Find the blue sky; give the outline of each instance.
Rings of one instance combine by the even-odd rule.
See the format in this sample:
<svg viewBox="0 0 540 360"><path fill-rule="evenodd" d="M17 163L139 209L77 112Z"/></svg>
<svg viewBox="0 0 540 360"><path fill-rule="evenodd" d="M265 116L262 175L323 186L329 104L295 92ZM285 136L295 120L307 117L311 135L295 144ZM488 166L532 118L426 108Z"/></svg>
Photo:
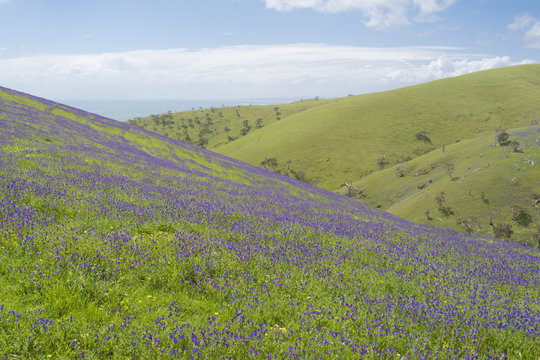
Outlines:
<svg viewBox="0 0 540 360"><path fill-rule="evenodd" d="M0 0L0 85L50 98L144 98L225 99L265 97L334 97L389 89L496 67L538 62L540 58L540 1L462 0L131 0Z"/></svg>

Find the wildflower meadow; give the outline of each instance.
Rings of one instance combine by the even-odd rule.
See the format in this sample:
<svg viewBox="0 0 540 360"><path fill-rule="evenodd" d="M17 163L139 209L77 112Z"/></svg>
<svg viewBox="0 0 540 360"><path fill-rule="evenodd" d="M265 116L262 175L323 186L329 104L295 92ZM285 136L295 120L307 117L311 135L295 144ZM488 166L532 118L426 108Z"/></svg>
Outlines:
<svg viewBox="0 0 540 360"><path fill-rule="evenodd" d="M512 243L414 224L337 194L151 132L39 98L0 87L0 359L510 359L540 359L540 251Z"/></svg>

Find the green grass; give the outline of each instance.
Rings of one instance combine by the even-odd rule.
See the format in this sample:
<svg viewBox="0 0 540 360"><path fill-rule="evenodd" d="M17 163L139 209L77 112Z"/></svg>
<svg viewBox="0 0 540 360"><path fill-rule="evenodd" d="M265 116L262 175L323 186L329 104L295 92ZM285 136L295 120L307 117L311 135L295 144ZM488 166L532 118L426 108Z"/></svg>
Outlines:
<svg viewBox="0 0 540 360"><path fill-rule="evenodd" d="M490 224L490 218L495 226L502 223L510 223L514 232L512 239L536 247L538 232L535 225L540 223L540 207L533 207L534 202L540 195L540 168L538 164L540 157L540 145L537 141L540 134L540 124L509 131L510 139L518 141L523 149L518 152L513 152L511 147L496 145L495 136L485 136L460 142L446 147L444 152L439 149L405 163L394 166L372 174L352 184L353 188L363 191L365 196L361 200L373 206L385 209L390 212L415 222L442 228L451 228L466 231L466 226L458 223L459 219L468 218L472 221L470 231L477 234L494 235L493 228ZM528 227L519 225L512 217L517 206L533 217ZM437 203L435 199L441 192L445 193L447 199L441 210L437 209ZM455 167L450 176L446 169L449 163ZM346 193L346 188L341 188L340 193Z"/></svg>
<svg viewBox="0 0 540 360"><path fill-rule="evenodd" d="M210 149L226 144L238 138L245 136L240 133L242 128L246 128L243 122L247 121L249 133L255 133L261 128L297 113L334 101L335 100L302 100L290 104L222 107L163 114L129 120L128 123L151 130L172 138ZM256 124L260 120L259 126Z"/></svg>
<svg viewBox="0 0 540 360"><path fill-rule="evenodd" d="M0 359L279 359L290 358L313 359L408 359L455 358L536 359L540 355L539 250L433 229L405 222L341 196L126 125L73 110L65 117L43 102L43 111L28 105L34 98L19 93L0 105ZM481 139L448 146L445 153L454 160L460 152L485 151L490 160L502 151ZM408 163L420 167L441 160L433 152ZM537 179L537 173L527 170L526 176ZM534 155L531 145L522 154ZM529 139L522 136L519 141L529 146ZM95 126L83 126L88 121L96 121Z"/></svg>
<svg viewBox="0 0 540 360"><path fill-rule="evenodd" d="M527 156L534 158L538 153L509 154L507 158L496 156L490 158L491 170L475 172L465 177L462 188L466 188L466 196L454 186L456 182L443 180L448 177L443 170L444 163L453 162L457 174L482 166L473 161L480 151L479 147L492 143L496 128L511 129L538 123L540 119L540 65L524 65L479 72L385 92L320 101L282 105L283 113L280 121L272 120L273 107L242 107L240 113L253 118L263 115L265 126L229 142L223 140L226 135L218 131L210 137L209 144L213 151L259 166L265 158L276 158L278 165L275 170L311 183L328 190L345 192L341 184L354 183L365 187L368 196L361 200L410 220L464 231L464 226L456 224L456 219L476 216L478 224L474 231L481 234L494 235L488 220L490 215L495 224L512 222L511 205L529 208L534 193L540 193L536 179L538 164L527 170L512 170L513 158L522 163ZM414 159L419 159L417 171L433 167L426 176L406 176L395 181L394 169L385 170ZM439 211L433 211L434 191L448 194L448 205L457 211L456 216L440 217ZM514 226L514 238L524 242L534 242L534 223L528 230ZM227 108L226 124L237 133L241 127L242 119L234 115L235 108ZM494 168L506 174L514 174L519 181L508 183L513 177L497 177ZM417 189L433 177L436 183L421 193ZM444 146L448 151L443 159L434 160L442 151ZM489 203L477 200L482 193L489 198ZM425 132L427 141L418 140L419 132ZM537 222L537 208L528 210ZM453 149L459 149L459 156L451 157ZM433 220L427 221L426 210L431 212ZM488 136L485 144L477 139ZM152 129L163 133L159 127Z"/></svg>
<svg viewBox="0 0 540 360"><path fill-rule="evenodd" d="M385 156L390 165L398 163L408 157L415 158L432 149L451 144L457 141L493 133L496 127L508 128L529 125L539 117L540 105L537 100L540 95L540 65L527 65L480 72L386 92L348 97L289 116L280 121L228 144L214 148L216 152L257 165L267 157L274 157L282 164L291 159L295 169L304 170L307 178L322 188L335 190L345 182L352 182L378 170L377 158ZM416 133L425 130L432 143L425 143L416 139Z"/></svg>

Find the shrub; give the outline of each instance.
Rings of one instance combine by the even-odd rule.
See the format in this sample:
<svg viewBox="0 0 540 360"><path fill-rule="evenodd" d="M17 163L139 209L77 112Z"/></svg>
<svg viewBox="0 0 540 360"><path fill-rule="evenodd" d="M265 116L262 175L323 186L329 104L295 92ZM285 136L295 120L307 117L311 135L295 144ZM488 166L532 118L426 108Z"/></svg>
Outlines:
<svg viewBox="0 0 540 360"><path fill-rule="evenodd" d="M437 195L436 194L435 199L437 203L437 209L440 210L443 205L446 201L447 200L446 195L444 192L439 192L441 193Z"/></svg>
<svg viewBox="0 0 540 360"><path fill-rule="evenodd" d="M400 177L404 177L405 175L405 169L401 166L399 166L399 167L395 169L396 176Z"/></svg>
<svg viewBox="0 0 540 360"><path fill-rule="evenodd" d="M456 224L461 225L465 227L465 231L469 234L472 234L477 223L477 218L473 216L466 216L468 217L463 217L456 219Z"/></svg>
<svg viewBox="0 0 540 360"><path fill-rule="evenodd" d="M377 159L377 163L380 169L382 169L389 163L386 157L386 155L383 155Z"/></svg>
<svg viewBox="0 0 540 360"><path fill-rule="evenodd" d="M496 226L493 231L494 231L494 236L498 238L504 239L508 239L512 236L513 232L511 225L506 223L501 223Z"/></svg>
<svg viewBox="0 0 540 360"><path fill-rule="evenodd" d="M450 163L447 163L445 166L445 170L448 175L452 181L453 180L454 180L453 176L452 176L455 169L455 168L454 164Z"/></svg>
<svg viewBox="0 0 540 360"><path fill-rule="evenodd" d="M510 141L510 146L511 146L514 152L522 152L520 147L520 143L517 141L512 141L511 143Z"/></svg>
<svg viewBox="0 0 540 360"><path fill-rule="evenodd" d="M513 219L517 224L521 226L528 227L532 221L533 220L531 215L529 214L524 210L520 208L517 208L513 210Z"/></svg>
<svg viewBox="0 0 540 360"><path fill-rule="evenodd" d="M416 135L416 139L425 142L423 143L427 143L431 144L432 143L430 138L427 135L427 133L424 129L423 131L417 132Z"/></svg>
<svg viewBox="0 0 540 360"><path fill-rule="evenodd" d="M276 171L278 167L278 162L276 158L272 158L266 157L259 165L269 170Z"/></svg>
<svg viewBox="0 0 540 360"><path fill-rule="evenodd" d="M497 144L503 146L508 145L509 134L503 129L501 128L497 128L495 132L496 134L497 140Z"/></svg>

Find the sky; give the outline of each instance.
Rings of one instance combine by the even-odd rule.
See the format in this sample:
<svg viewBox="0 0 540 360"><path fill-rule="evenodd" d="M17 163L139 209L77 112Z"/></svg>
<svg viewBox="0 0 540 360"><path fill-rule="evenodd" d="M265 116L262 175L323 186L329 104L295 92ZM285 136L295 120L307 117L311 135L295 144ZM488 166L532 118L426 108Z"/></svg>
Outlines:
<svg viewBox="0 0 540 360"><path fill-rule="evenodd" d="M540 62L540 1L534 0L158 0L0 0L0 85L51 99L216 99L337 97L386 90L497 67Z"/></svg>

